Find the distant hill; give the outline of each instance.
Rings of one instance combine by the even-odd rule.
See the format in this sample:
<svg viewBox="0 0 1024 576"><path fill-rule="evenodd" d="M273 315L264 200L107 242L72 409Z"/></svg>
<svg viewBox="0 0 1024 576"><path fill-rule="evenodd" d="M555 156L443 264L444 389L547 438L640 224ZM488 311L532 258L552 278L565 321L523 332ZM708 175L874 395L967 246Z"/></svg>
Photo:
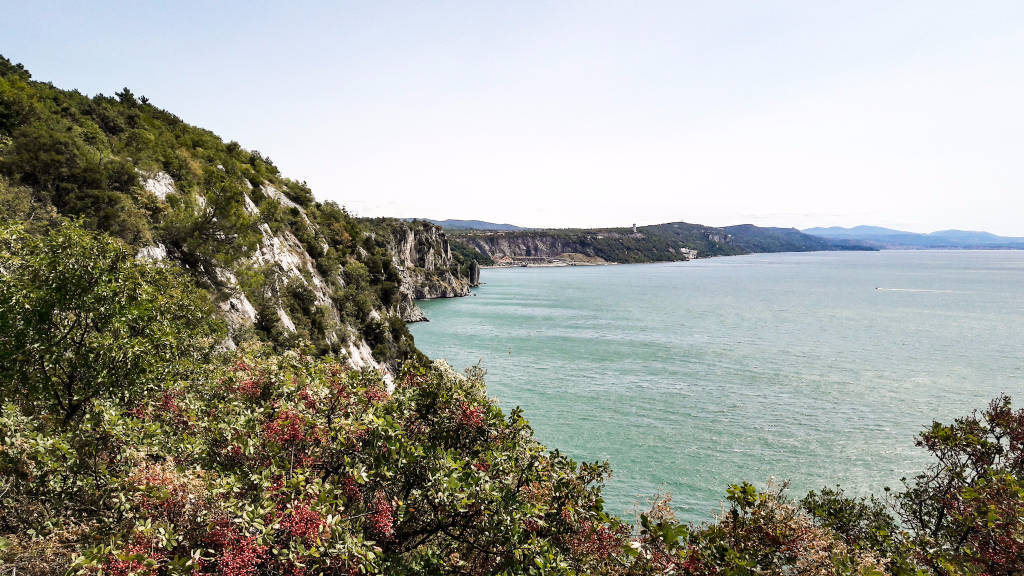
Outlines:
<svg viewBox="0 0 1024 576"><path fill-rule="evenodd" d="M675 222L635 228L544 229L504 231L488 230L450 230L448 236L454 252L466 259L472 259L483 265L518 265L564 263L597 262L633 263L686 260L715 256L745 254L759 252L788 252L838 250L870 250L874 248L843 241L832 241L802 233L797 229L763 228L748 224L719 228L683 222Z"/></svg>
<svg viewBox="0 0 1024 576"><path fill-rule="evenodd" d="M845 245L840 246L833 242L803 233L794 228L759 227L749 224L737 225L722 228L732 237L732 243L750 252L824 251L850 248Z"/></svg>
<svg viewBox="0 0 1024 576"><path fill-rule="evenodd" d="M834 227L823 227L804 229L804 233L833 241L855 242L879 248L900 249L1024 249L1024 237L1005 237L982 231L945 230L924 234L873 226L857 226L852 228Z"/></svg>
<svg viewBox="0 0 1024 576"><path fill-rule="evenodd" d="M440 226L445 229L456 230L483 230L506 231L512 231L527 230L525 228L509 224L495 223L477 220L463 220L451 219L441 220L425 219L431 223Z"/></svg>

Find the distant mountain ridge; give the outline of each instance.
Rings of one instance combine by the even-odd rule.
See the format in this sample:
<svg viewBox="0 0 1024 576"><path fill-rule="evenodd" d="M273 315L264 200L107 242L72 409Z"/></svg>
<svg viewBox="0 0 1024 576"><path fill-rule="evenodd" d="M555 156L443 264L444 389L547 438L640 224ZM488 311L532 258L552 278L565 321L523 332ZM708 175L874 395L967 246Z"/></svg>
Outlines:
<svg viewBox="0 0 1024 576"><path fill-rule="evenodd" d="M527 228L517 226L512 224L496 223L478 220L467 220L449 219L443 220L423 219L444 229L461 230L483 230L506 231L512 231L527 230Z"/></svg>
<svg viewBox="0 0 1024 576"><path fill-rule="evenodd" d="M881 227L861 225L849 228L839 227L816 227L802 230L806 234L835 241L856 242L864 245L879 248L902 249L1024 249L1024 237L1005 237L982 231L968 231L955 229L938 231L926 234L909 232Z"/></svg>

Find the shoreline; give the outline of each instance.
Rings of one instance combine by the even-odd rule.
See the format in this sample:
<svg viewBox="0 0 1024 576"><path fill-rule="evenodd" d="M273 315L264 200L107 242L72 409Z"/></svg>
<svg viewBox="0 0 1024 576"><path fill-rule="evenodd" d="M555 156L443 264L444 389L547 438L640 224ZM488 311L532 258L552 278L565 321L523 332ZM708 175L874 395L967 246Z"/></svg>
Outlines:
<svg viewBox="0 0 1024 576"><path fill-rule="evenodd" d="M639 262L612 262L608 261L594 262L553 261L538 263L508 264L480 265L480 269L546 268L557 267L630 265L689 262L708 259L737 257L772 254L846 253L878 253L882 252L911 253L929 252L940 253L952 253L975 252L987 253L992 252L1017 252L1024 251L1024 248L1008 248L1004 247L992 248L904 248L881 248L869 250L819 250L764 252L752 252L744 254L729 254L701 256L688 259L670 260L654 260Z"/></svg>
<svg viewBox="0 0 1024 576"><path fill-rule="evenodd" d="M607 266L618 265L621 263L615 262L544 262L542 263L514 264L500 264L480 266L480 269L497 269L520 268L575 267L576 266Z"/></svg>

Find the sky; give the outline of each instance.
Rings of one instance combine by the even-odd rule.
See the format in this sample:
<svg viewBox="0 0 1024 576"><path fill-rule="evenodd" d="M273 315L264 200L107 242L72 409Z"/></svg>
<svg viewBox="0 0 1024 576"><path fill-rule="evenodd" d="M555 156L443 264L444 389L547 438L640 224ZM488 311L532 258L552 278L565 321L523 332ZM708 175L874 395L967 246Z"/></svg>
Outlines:
<svg viewBox="0 0 1024 576"><path fill-rule="evenodd" d="M1024 2L867 1L645 1L287 2L62 2L0 0L0 54L27 66L34 78L88 94L112 94L124 86L188 121L271 157L285 175L309 184L319 199L336 201L361 216L479 219L535 227L589 227L685 221L718 226L743 223L789 227L871 224L924 232L958 227L1024 237Z"/></svg>

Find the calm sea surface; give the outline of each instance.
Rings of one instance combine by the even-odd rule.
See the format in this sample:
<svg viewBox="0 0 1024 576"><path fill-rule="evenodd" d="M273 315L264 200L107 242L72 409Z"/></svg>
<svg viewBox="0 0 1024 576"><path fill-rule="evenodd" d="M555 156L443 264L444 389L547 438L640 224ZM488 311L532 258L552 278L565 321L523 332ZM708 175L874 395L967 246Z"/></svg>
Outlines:
<svg viewBox="0 0 1024 576"><path fill-rule="evenodd" d="M858 493L878 492L920 469L928 459L913 443L914 434L934 419L946 421L980 407L1003 391L1024 405L1024 251L890 251L874 253L797 253L718 258L682 263L563 268L488 269L482 272L483 285L470 297L421 303L431 321L411 326L418 346L432 358L445 358L459 370L479 362L488 372L488 390L507 409L522 405L540 441L579 460L609 460L614 472L605 492L610 510L630 517L635 504L657 492L669 491L682 519L710 520L730 483L747 480L763 486L770 477L791 481L793 495L837 483Z"/></svg>

